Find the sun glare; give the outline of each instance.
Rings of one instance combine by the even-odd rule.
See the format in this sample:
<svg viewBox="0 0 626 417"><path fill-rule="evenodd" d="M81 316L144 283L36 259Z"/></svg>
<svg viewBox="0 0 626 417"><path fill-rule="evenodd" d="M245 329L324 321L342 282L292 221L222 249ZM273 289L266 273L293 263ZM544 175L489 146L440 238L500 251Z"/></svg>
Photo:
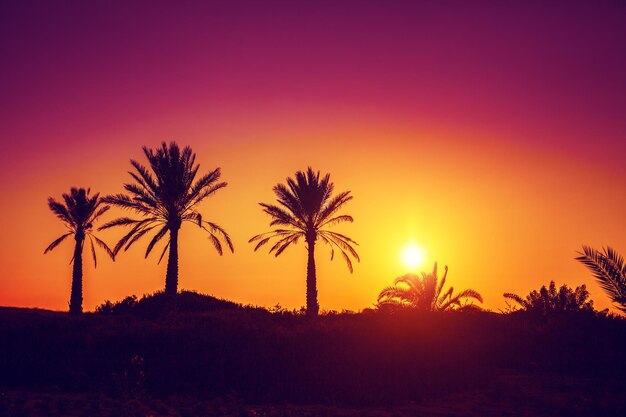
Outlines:
<svg viewBox="0 0 626 417"><path fill-rule="evenodd" d="M403 248L401 255L401 259L405 266L410 269L413 270L421 266L424 262L426 257L425 250L421 247L414 243L410 243Z"/></svg>

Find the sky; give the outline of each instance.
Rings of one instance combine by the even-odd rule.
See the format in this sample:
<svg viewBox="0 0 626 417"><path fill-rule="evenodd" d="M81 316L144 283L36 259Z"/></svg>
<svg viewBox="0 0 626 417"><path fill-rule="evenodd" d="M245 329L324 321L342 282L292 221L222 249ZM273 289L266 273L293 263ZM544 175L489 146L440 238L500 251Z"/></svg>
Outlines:
<svg viewBox="0 0 626 417"><path fill-rule="evenodd" d="M381 289L406 272L429 271L435 261L449 267L448 283L458 290L473 288L483 295L487 309L504 309L503 292L525 294L553 280L559 285L587 285L597 308L609 308L610 302L585 268L574 259L583 245L610 246L626 254L626 24L626 7L618 2L390 2L382 1L250 2L72 1L41 2L27 1L0 3L0 170L0 305L67 310L70 290L72 245L70 240L44 256L43 249L65 229L48 209L46 201L81 185L103 195L121 192L133 159L145 162L141 149L173 140L193 148L203 173L220 166L227 186L200 206L204 217L224 226L234 241L235 253L220 257L202 232L187 224L180 233L180 287L247 304L296 308L305 304L306 249L302 242L277 258L246 243L250 237L269 230L269 219L257 203L275 201L271 187L308 166L329 173L337 191L350 190L354 198L344 209L355 221L336 228L356 240L361 260L352 274L321 245L316 252L319 298L322 310L358 310L373 306ZM146 239L111 261L101 252L96 270L85 252L84 307L90 311L102 302L163 289L166 263L157 264L159 250L144 260ZM426 250L425 263L413 271L401 262L401 252L411 241ZM112 229L99 235L113 245L124 231ZM123 213L113 208L103 219L109 220Z"/></svg>

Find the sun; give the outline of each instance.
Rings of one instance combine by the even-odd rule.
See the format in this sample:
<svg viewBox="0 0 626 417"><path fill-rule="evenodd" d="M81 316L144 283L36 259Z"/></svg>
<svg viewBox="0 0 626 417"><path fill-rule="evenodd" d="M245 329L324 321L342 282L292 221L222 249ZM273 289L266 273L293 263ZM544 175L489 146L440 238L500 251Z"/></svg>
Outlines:
<svg viewBox="0 0 626 417"><path fill-rule="evenodd" d="M426 256L425 250L420 246L414 243L408 243L403 249L401 253L401 259L406 267L412 270L416 269L424 263Z"/></svg>

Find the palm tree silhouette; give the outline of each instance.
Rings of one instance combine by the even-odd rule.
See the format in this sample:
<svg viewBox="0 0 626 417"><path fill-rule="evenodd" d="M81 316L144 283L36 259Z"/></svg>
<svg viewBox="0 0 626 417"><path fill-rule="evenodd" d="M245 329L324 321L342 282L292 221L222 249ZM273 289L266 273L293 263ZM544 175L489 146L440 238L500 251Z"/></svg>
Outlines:
<svg viewBox="0 0 626 417"><path fill-rule="evenodd" d="M483 301L482 297L477 291L470 289L465 290L455 295L453 293L454 290L452 286L443 294L443 289L447 277L448 269L446 265L444 275L439 282L437 274L437 263L434 263L433 273L427 274L423 271L421 275L409 274L396 278L393 285L382 290L378 297L378 308L390 307L394 308L401 307L409 307L424 311L443 311L456 309L477 308L473 303L467 303L467 299L474 299L482 303Z"/></svg>
<svg viewBox="0 0 626 417"><path fill-rule="evenodd" d="M268 251L278 256L289 246L296 243L302 238L307 244L308 255L306 288L306 305L307 315L316 316L319 310L317 295L316 273L314 253L316 241L319 239L331 247L331 261L334 257L335 248L341 253L351 273L353 272L351 257L361 261L353 246L358 244L345 235L330 231L327 227L340 222L352 222L353 218L348 215L337 215L338 211L352 198L349 191L343 192L333 197L334 185L330 180L329 173L320 179L320 172L315 173L310 166L306 172L298 171L295 175L295 179L287 178L287 185L278 184L272 188L281 207L262 203L258 203L263 207L263 211L273 217L269 227L278 226L282 227L253 237L248 242L258 242L255 247L255 251L275 237L277 242Z"/></svg>
<svg viewBox="0 0 626 417"><path fill-rule="evenodd" d="M45 249L44 254L52 250L72 234L75 240L75 248L71 262L73 264L71 294L69 305L69 314L82 314L82 254L85 238L89 239L94 263L97 267L97 261L94 240L114 261L114 254L107 244L93 234L94 225L100 216L109 210L110 206L104 204L98 193L90 197L90 189L78 188L71 188L70 193L62 195L63 202L56 201L53 197L48 197L48 205L50 209L67 227L68 231L55 240Z"/></svg>
<svg viewBox="0 0 626 417"><path fill-rule="evenodd" d="M100 229L106 229L117 226L131 227L130 231L119 240L114 249L115 255L122 249L127 250L142 237L152 231L156 231L145 252L146 258L158 242L169 232L169 239L164 247L158 262L160 262L169 247L169 253L165 284L165 294L170 302L174 304L178 285L178 244L179 230L184 222L191 222L207 232L210 240L219 254L223 254L222 239L233 253L232 242L225 230L216 224L205 220L197 208L199 203L228 184L220 181L221 171L217 168L193 182L200 167L195 161L196 156L188 146L181 150L175 142L171 142L168 146L164 141L159 149L153 150L144 146L143 150L152 172L136 161L130 160L136 172L129 172L135 183L125 183L124 187L128 194L118 194L105 197L106 202L131 211L144 217L140 219L120 217L103 225Z"/></svg>
<svg viewBox="0 0 626 417"><path fill-rule="evenodd" d="M584 284L573 289L564 284L558 290L554 281L551 281L548 287L542 286L539 291L533 290L524 298L514 293L503 293L504 298L512 301L523 310L544 315L557 312L568 312L593 311L593 301L589 299L589 293ZM507 311L516 311L517 307L509 307Z"/></svg>
<svg viewBox="0 0 626 417"><path fill-rule="evenodd" d="M613 249L609 247L604 248L600 251L587 246L583 246L583 252L577 252L581 255L575 259L584 264L593 274L597 281L614 303L618 304L618 309L626 313L626 267L623 257Z"/></svg>

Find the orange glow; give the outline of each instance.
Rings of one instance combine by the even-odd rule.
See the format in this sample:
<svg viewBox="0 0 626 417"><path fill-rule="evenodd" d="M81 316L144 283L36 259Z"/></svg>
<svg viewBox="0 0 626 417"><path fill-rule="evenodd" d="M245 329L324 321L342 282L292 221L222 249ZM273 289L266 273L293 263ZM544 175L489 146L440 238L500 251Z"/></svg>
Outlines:
<svg viewBox="0 0 626 417"><path fill-rule="evenodd" d="M217 144L206 144L207 132L216 130L215 126L198 126L198 130L178 129L179 144L189 144L197 153L202 173L221 165L224 179L230 184L200 207L205 217L223 226L235 241L235 255L217 256L204 234L187 225L180 233L180 287L256 305L298 307L304 304L306 263L306 250L302 243L290 248L278 259L263 251L255 252L246 240L267 229L268 219L257 203L273 201L272 186L308 165L329 173L338 190L351 190L354 198L344 210L355 218L354 223L338 225L336 230L356 239L361 260L352 276L338 258L332 262L324 245L316 252L321 309L359 309L373 305L379 291L394 278L407 272L398 261L398 250L414 235L429 252L429 260L450 266L450 280L459 288L473 288L483 293L486 307L496 309L503 306L502 292L525 293L552 280L573 285L587 283L598 308L610 303L585 269L572 259L582 242L598 246L610 241L616 248L625 247L626 220L617 214L626 204L626 194L602 191L621 189L625 176L611 176L602 166L582 171L579 160L549 153L511 152L505 147L474 144L475 153L467 155L462 146L476 138L387 128L349 129L338 126L321 130L299 125L284 131L266 132L266 141L237 146L239 140L267 130L267 126L250 122L246 130L232 129L217 135L231 139ZM73 163L78 155L89 153L87 144L53 162L45 158L35 161L44 177L21 174L10 184L3 183L4 210L12 216L0 219L5 235L15 238L2 241L2 289L0 304L65 309L69 297L71 244L66 243L44 257L43 250L64 228L47 209L46 198L64 193L73 185L85 185L105 194L119 192L128 180L129 158L142 160L141 144L158 145L153 139L163 126L157 125L145 133L118 133L119 145L114 153L106 149L90 160ZM85 255L84 304L88 311L106 299L119 299L130 294L140 295L164 288L165 262L157 265L157 255L144 259L146 240L119 255L115 263L102 259L96 270ZM299 140L312 142L306 153L289 141L301 131L309 132ZM100 236L112 245L121 235L121 231L103 231ZM432 156L421 167L414 167L414 157L425 154ZM331 154L326 149L328 142L342 140ZM107 220L122 213L113 208ZM435 138L428 142L413 141L419 137ZM275 158L283 152L289 152L289 158ZM350 155L351 164L345 165L345 155ZM358 140L359 149L351 149ZM376 166L376 176L369 167ZM593 188L603 182L604 188Z"/></svg>

